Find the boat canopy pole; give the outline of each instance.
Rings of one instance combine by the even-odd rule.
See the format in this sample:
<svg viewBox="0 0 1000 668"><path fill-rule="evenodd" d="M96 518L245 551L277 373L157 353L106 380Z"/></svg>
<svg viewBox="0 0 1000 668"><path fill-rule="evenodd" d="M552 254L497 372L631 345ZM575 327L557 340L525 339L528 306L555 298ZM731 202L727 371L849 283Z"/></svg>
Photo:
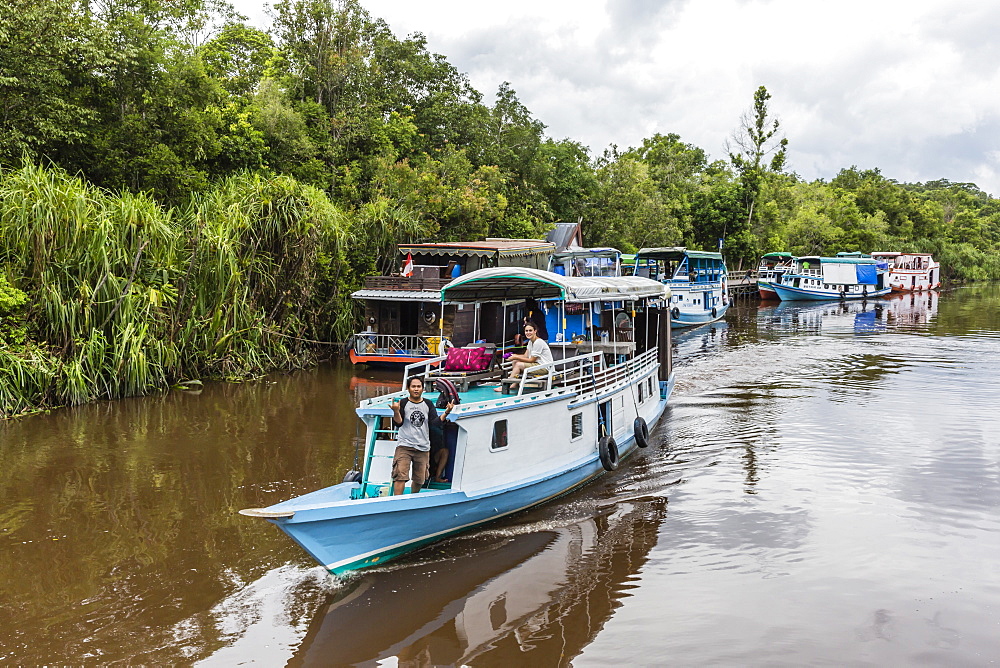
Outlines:
<svg viewBox="0 0 1000 668"><path fill-rule="evenodd" d="M565 333L566 327L566 319L565 300L560 301L561 327L562 340L565 345L566 339Z"/></svg>
<svg viewBox="0 0 1000 668"><path fill-rule="evenodd" d="M595 313L594 312L595 308L593 302L588 305L588 323L591 352L593 355L594 349L594 337L595 335L593 322Z"/></svg>
<svg viewBox="0 0 1000 668"><path fill-rule="evenodd" d="M617 326L615 309L612 302L612 315L611 319L612 331L612 337L613 353L616 365L618 363L617 342Z"/></svg>
<svg viewBox="0 0 1000 668"><path fill-rule="evenodd" d="M439 319L439 336L437 352L438 355L441 355L444 348L444 336L443 332L444 318L444 303L443 298L440 304Z"/></svg>
<svg viewBox="0 0 1000 668"><path fill-rule="evenodd" d="M502 323L501 340L500 344L501 350L504 350L506 346L506 299L502 299Z"/></svg>

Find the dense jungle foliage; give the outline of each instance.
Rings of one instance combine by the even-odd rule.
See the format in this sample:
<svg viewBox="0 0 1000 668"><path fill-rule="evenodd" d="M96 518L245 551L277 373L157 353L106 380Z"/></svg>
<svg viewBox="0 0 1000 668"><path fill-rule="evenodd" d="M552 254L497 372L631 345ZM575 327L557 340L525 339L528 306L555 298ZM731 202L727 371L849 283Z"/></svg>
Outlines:
<svg viewBox="0 0 1000 668"><path fill-rule="evenodd" d="M421 34L400 39L355 0L277 0L267 32L250 26L222 0L0 0L0 414L142 393L190 377L240 378L309 364L352 331L356 312L349 296L365 275L395 269L397 242L543 236L553 222L582 220L587 245L612 245L624 251L661 244L714 249L721 238L731 267L750 267L764 251L832 254L841 250L920 250L933 252L952 281L1000 278L1000 203L968 182L897 183L874 169L846 168L830 181L804 181L788 169L787 146L763 85L735 127L727 159L716 160L675 134L656 135L625 151L613 146L596 156L575 140L550 138L507 83L488 102L445 57L429 52Z"/></svg>

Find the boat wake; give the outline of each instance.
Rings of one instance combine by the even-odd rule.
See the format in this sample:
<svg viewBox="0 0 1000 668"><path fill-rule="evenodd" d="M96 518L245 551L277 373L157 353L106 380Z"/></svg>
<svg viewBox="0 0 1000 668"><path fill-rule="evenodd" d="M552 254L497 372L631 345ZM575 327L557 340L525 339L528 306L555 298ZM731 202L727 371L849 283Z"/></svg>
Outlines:
<svg viewBox="0 0 1000 668"><path fill-rule="evenodd" d="M175 645L185 648L186 658L205 666L226 666L242 662L248 655L265 665L283 665L300 645L317 610L334 594L350 583L331 577L322 567L305 567L293 564L286 564L270 570L256 580L245 582L235 573L229 573L235 590L207 611L192 616L176 624L173 630Z"/></svg>

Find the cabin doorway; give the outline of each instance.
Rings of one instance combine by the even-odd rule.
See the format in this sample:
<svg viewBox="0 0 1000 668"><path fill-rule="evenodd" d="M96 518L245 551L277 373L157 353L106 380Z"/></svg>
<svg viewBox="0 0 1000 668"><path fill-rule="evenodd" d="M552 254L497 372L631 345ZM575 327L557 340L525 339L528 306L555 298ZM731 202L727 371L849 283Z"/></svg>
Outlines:
<svg viewBox="0 0 1000 668"><path fill-rule="evenodd" d="M420 302L381 302L379 306L379 313L378 318L380 334L391 335L413 335L418 333L418 319L420 315Z"/></svg>
<svg viewBox="0 0 1000 668"><path fill-rule="evenodd" d="M381 302L379 305L379 314L378 318L379 328L378 333L388 335L396 335L400 334L400 321L399 304L391 302Z"/></svg>

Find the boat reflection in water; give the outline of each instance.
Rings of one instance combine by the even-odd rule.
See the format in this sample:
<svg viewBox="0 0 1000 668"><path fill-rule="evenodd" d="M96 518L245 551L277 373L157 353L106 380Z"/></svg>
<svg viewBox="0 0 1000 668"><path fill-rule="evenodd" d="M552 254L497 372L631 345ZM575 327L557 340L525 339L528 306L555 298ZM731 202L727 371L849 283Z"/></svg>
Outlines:
<svg viewBox="0 0 1000 668"><path fill-rule="evenodd" d="M883 317L886 302L881 298L870 300L811 302L783 301L775 305L761 305L757 312L765 318L762 324L782 333L817 334L821 333L852 332L859 334L876 333L885 329Z"/></svg>
<svg viewBox="0 0 1000 668"><path fill-rule="evenodd" d="M758 310L762 323L782 332L817 333L853 332L858 335L921 328L931 322L936 317L940 297L936 292L920 293L895 293L870 300L850 301L831 301L819 303L797 302L782 302L776 305L761 305Z"/></svg>
<svg viewBox="0 0 1000 668"><path fill-rule="evenodd" d="M527 527L526 533L511 533L501 528L442 543L432 560L365 572L318 613L290 665L373 664L396 656L400 665L462 665L474 661L497 664L563 665L587 646L610 618L657 540L658 530L666 514L666 498L618 504L612 511L571 524L552 528Z"/></svg>
<svg viewBox="0 0 1000 668"><path fill-rule="evenodd" d="M888 326L898 329L903 329L926 326L937 316L940 297L936 291L929 291L924 293L914 292L894 293L884 298L885 308L885 319Z"/></svg>

